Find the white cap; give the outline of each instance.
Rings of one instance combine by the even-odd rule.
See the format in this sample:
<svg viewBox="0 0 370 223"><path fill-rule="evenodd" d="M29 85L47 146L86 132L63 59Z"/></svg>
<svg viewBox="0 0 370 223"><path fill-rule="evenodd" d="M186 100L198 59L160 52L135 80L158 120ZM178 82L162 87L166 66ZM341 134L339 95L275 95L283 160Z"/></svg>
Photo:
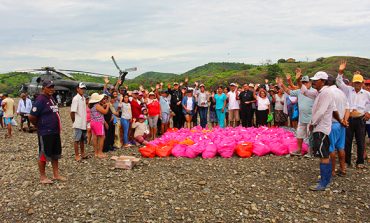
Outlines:
<svg viewBox="0 0 370 223"><path fill-rule="evenodd" d="M82 82L80 82L78 86L78 87L82 89L83 88L87 89L86 88L86 85Z"/></svg>
<svg viewBox="0 0 370 223"><path fill-rule="evenodd" d="M321 71L317 72L314 76L314 77L309 78L312 80L319 80L321 79L326 80L328 79L328 75L327 73L323 71Z"/></svg>
<svg viewBox="0 0 370 223"><path fill-rule="evenodd" d="M229 86L236 86L236 84L234 83L230 83Z"/></svg>

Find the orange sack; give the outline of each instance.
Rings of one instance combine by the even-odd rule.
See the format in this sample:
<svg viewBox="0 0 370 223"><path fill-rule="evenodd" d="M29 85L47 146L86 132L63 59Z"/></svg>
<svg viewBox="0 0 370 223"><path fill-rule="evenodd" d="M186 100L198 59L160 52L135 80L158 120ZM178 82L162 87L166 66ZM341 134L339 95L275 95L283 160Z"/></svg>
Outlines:
<svg viewBox="0 0 370 223"><path fill-rule="evenodd" d="M157 147L155 153L156 151L156 155L160 157L167 157L171 155L173 146L168 145L164 145L166 146Z"/></svg>
<svg viewBox="0 0 370 223"><path fill-rule="evenodd" d="M139 149L139 151L143 157L152 158L154 158L156 154L156 147L149 144Z"/></svg>
<svg viewBox="0 0 370 223"><path fill-rule="evenodd" d="M248 158L252 156L253 148L253 143L249 142L244 142L242 143L237 145L235 151L239 157L246 158Z"/></svg>

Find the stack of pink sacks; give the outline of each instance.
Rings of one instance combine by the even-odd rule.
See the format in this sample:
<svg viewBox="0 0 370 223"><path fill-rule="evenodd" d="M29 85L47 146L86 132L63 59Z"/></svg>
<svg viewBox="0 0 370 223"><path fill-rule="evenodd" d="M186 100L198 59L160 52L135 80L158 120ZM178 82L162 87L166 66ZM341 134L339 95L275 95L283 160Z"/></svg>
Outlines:
<svg viewBox="0 0 370 223"><path fill-rule="evenodd" d="M214 158L217 154L224 158L229 158L233 156L236 147L244 143L253 143L253 154L257 156L263 156L271 153L278 156L286 155L296 150L297 148L297 142L294 133L281 128L269 128L265 127L255 128L246 128L242 127L230 128L224 128L202 129L199 125L190 130L184 128L167 132L161 137L150 142L147 150L151 148L155 149L162 146L168 146L169 143L172 149L171 154L176 157L181 157L194 158L200 156L206 159L210 158ZM309 145L303 144L302 154L306 153Z"/></svg>

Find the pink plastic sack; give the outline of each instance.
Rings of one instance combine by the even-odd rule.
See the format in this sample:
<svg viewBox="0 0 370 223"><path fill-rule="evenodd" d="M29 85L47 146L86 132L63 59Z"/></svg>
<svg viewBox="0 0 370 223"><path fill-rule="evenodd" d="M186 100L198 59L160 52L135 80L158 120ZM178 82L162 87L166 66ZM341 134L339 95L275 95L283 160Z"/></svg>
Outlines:
<svg viewBox="0 0 370 223"><path fill-rule="evenodd" d="M277 142L271 142L269 145L271 152L276 155L279 156L287 155L289 152L289 151L288 147L284 144Z"/></svg>
<svg viewBox="0 0 370 223"><path fill-rule="evenodd" d="M258 156L263 156L269 153L270 153L270 149L264 144L260 142L255 142L257 143L254 143L253 153Z"/></svg>
<svg viewBox="0 0 370 223"><path fill-rule="evenodd" d="M202 152L202 157L205 159L214 158L216 156L217 152L217 146L216 148L215 144L212 143L212 144L207 145L203 153Z"/></svg>
<svg viewBox="0 0 370 223"><path fill-rule="evenodd" d="M172 155L176 157L184 157L186 156L186 152L187 146L182 144L179 144L175 146L174 147L172 150Z"/></svg>
<svg viewBox="0 0 370 223"><path fill-rule="evenodd" d="M217 150L221 157L225 158L229 158L232 157L235 149L235 145L236 144L228 142L230 143L224 143L218 146Z"/></svg>
<svg viewBox="0 0 370 223"><path fill-rule="evenodd" d="M205 149L204 145L194 144L195 145L188 146L186 150L186 157L190 158L194 158L201 154Z"/></svg>
<svg viewBox="0 0 370 223"><path fill-rule="evenodd" d="M308 153L309 148L308 144L304 143L302 145L302 151L301 149L302 155L303 155L307 153Z"/></svg>

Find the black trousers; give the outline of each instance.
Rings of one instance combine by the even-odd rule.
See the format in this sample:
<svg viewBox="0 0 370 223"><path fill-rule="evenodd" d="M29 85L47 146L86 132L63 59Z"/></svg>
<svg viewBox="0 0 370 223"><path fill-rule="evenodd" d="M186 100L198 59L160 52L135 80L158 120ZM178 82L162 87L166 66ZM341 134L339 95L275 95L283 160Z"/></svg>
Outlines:
<svg viewBox="0 0 370 223"><path fill-rule="evenodd" d="M253 122L253 116L254 112L251 105L250 106L246 105L247 106L241 106L240 113L240 117L242 124L243 127L252 127L253 125L252 120Z"/></svg>
<svg viewBox="0 0 370 223"><path fill-rule="evenodd" d="M354 136L356 141L357 147L357 157L356 164L364 164L364 157L365 137L365 133L366 123L363 119L363 117L358 117L360 118L350 118L349 121L349 126L346 130L345 152L345 159L347 164L349 165L351 164L352 146L353 138Z"/></svg>
<svg viewBox="0 0 370 223"><path fill-rule="evenodd" d="M257 110L256 113L256 122L257 126L267 126L267 125L268 109L264 110Z"/></svg>
<svg viewBox="0 0 370 223"><path fill-rule="evenodd" d="M173 127L179 129L183 127L184 123L184 118L181 108L176 107L176 109L173 109L173 111L175 114L175 116L173 118Z"/></svg>
<svg viewBox="0 0 370 223"><path fill-rule="evenodd" d="M108 129L109 130L105 129L105 139L104 143L103 152L108 152L113 150L114 141L115 125L114 126L113 121L112 121L108 123Z"/></svg>

